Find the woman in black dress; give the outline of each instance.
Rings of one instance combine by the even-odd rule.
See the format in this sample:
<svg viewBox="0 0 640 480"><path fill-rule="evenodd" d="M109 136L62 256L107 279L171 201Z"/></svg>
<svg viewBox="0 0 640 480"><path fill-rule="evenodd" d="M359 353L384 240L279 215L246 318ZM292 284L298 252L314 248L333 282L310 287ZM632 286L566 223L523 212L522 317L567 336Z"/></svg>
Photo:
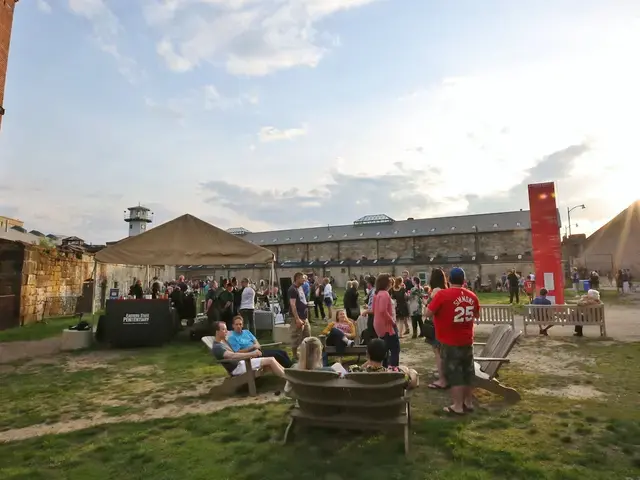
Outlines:
<svg viewBox="0 0 640 480"><path fill-rule="evenodd" d="M343 303L346 313L347 317L352 320L357 321L360 315L360 307L358 301L359 297L358 286L358 281L348 281L347 286L343 299Z"/></svg>
<svg viewBox="0 0 640 480"><path fill-rule="evenodd" d="M399 331L399 335L402 337L410 333L409 320L409 312L407 292L404 286L402 277L395 278L394 285L390 292L392 297L396 302L396 319Z"/></svg>

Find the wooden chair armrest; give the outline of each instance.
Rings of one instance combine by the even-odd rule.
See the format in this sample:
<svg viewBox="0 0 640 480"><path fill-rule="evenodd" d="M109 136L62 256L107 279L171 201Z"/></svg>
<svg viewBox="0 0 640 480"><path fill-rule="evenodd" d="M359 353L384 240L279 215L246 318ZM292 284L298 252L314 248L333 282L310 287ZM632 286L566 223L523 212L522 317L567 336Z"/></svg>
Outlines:
<svg viewBox="0 0 640 480"><path fill-rule="evenodd" d="M475 362L476 361L494 361L504 363L510 363L510 359L504 358L484 357L474 357Z"/></svg>
<svg viewBox="0 0 640 480"><path fill-rule="evenodd" d="M271 343L261 344L260 346L261 348L266 347L276 347L282 345L282 342L274 342L276 343Z"/></svg>

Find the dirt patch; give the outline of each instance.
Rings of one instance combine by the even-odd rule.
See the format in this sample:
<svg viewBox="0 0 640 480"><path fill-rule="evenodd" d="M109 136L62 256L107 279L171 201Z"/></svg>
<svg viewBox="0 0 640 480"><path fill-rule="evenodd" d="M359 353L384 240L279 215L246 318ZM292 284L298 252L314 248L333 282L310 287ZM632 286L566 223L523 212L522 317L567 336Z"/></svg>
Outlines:
<svg viewBox="0 0 640 480"><path fill-rule="evenodd" d="M85 370L92 370L106 368L110 367L109 363L113 361L118 360L127 356L131 355L131 353L127 353L110 351L94 351L78 355L68 355L64 357L65 363L65 370L69 372L73 372Z"/></svg>
<svg viewBox="0 0 640 480"><path fill-rule="evenodd" d="M568 377L581 377L587 375L580 367L583 365L594 365L596 361L592 358L582 356L568 351L562 347L570 346L575 348L574 344L552 340L545 338L526 339L522 341L520 345L516 346L510 355L512 362L519 367L523 369L534 373Z"/></svg>
<svg viewBox="0 0 640 480"><path fill-rule="evenodd" d="M577 400L592 399L599 399L607 395L591 386L585 385L570 385L564 388L554 389L540 388L530 391L529 393L536 395L550 396L559 397Z"/></svg>
<svg viewBox="0 0 640 480"><path fill-rule="evenodd" d="M4 443L18 441L50 434L60 434L108 424L128 422L141 422L155 419L174 418L192 414L206 414L216 412L231 407L266 403L280 401L283 397L270 392L250 398L231 398L220 401L185 405L166 405L158 408L148 409L142 413L115 417L109 417L102 414L97 414L90 418L45 425L36 425L19 429L8 430L0 433L0 442Z"/></svg>
<svg viewBox="0 0 640 480"><path fill-rule="evenodd" d="M161 373L160 369L153 365L148 365L146 366L142 366L134 367L128 370L128 373L140 375L147 375L157 373Z"/></svg>

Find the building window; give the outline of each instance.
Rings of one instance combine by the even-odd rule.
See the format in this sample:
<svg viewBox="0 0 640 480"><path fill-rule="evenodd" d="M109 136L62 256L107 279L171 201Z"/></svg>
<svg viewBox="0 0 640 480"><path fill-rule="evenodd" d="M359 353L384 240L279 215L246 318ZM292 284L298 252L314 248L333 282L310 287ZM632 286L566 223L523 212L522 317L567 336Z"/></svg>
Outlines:
<svg viewBox="0 0 640 480"><path fill-rule="evenodd" d="M133 226L130 222L130 230L134 229L133 228Z"/></svg>

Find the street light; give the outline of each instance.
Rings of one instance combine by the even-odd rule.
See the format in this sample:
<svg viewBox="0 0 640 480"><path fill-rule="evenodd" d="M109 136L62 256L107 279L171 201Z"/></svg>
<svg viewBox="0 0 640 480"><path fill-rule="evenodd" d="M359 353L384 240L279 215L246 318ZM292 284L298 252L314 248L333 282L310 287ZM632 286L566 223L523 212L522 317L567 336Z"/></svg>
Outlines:
<svg viewBox="0 0 640 480"><path fill-rule="evenodd" d="M571 208L567 207L568 223L568 230L569 238L571 235L571 216L570 216L572 211L579 208L584 209L587 207L583 204L579 205L578 205Z"/></svg>

